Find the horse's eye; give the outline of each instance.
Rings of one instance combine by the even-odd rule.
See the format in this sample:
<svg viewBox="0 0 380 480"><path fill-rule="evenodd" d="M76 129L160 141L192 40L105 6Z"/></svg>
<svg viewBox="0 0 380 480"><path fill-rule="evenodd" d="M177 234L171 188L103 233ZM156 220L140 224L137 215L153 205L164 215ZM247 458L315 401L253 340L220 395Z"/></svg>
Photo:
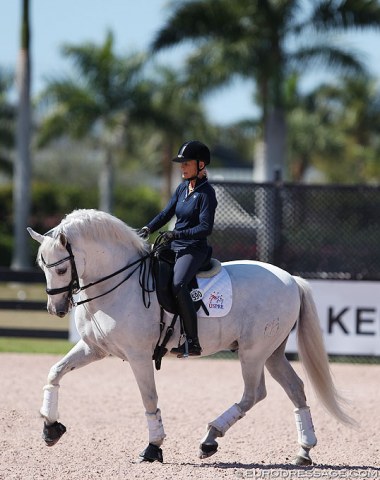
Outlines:
<svg viewBox="0 0 380 480"><path fill-rule="evenodd" d="M67 267L63 267L58 269L57 270L57 274L60 275L64 275L67 271Z"/></svg>

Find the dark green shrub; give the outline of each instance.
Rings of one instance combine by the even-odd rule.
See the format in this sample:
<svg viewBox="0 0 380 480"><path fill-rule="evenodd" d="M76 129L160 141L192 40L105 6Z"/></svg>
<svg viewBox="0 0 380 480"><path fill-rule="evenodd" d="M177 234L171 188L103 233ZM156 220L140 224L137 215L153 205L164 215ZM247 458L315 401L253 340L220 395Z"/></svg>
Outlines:
<svg viewBox="0 0 380 480"><path fill-rule="evenodd" d="M116 191L115 212L116 216L124 221L130 226L134 228L140 228L150 221L160 210L160 197L158 193L150 188L145 186L139 186L141 187L123 189L119 187Z"/></svg>
<svg viewBox="0 0 380 480"><path fill-rule="evenodd" d="M97 208L98 202L98 195L97 188L87 189L74 185L58 185L43 183L34 183L32 189L32 199L30 221L30 226L38 232L43 233L58 225L65 215L76 209L83 208ZM146 185L127 189L118 188L115 193L115 208L114 214L120 218L133 228L138 228L146 224L152 217L158 213L160 204L160 195ZM11 262L13 245L13 222L12 199L12 185L0 186L0 266L9 266ZM31 258L33 263L37 251L38 245L31 240Z"/></svg>

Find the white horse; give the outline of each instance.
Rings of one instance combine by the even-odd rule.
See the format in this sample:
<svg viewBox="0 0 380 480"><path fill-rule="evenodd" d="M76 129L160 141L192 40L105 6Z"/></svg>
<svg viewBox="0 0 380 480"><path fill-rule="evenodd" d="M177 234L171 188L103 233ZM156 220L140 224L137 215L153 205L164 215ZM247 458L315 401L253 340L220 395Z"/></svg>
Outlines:
<svg viewBox="0 0 380 480"><path fill-rule="evenodd" d="M75 313L76 325L81 338L65 357L51 368L48 375L41 412L44 419L44 438L47 445L54 445L67 429L58 421L58 392L62 377L67 373L110 355L118 357L129 362L134 373L145 409L149 433L149 445L139 456L146 461L163 460L161 447L165 436L155 383L152 355L160 334L160 308L155 293L149 292L151 303L149 308L142 292L149 290L149 286L141 283L141 272L150 262L149 245L131 228L118 219L106 213L94 210L77 210L68 215L59 225L46 235L41 235L29 228L30 235L39 242L38 261L46 276L49 313L62 317L67 314L73 304L77 305ZM317 443L309 407L306 402L303 383L292 368L284 353L288 336L297 321L299 354L311 382L322 403L337 420L350 425L353 421L341 408L342 399L334 387L314 302L307 282L272 265L254 261L236 261L223 263L232 281L233 303L228 315L216 318L199 318L199 338L205 355L228 349L238 349L244 383L244 391L241 399L208 424L206 433L200 444L200 458L205 458L217 452L216 437L221 437L257 403L266 397L264 366L285 391L293 404L300 448L293 462L298 465L308 465L312 463L309 452ZM177 346L181 327L177 325L167 347ZM73 293L79 293L79 301L73 302ZM172 317L165 312L166 326Z"/></svg>

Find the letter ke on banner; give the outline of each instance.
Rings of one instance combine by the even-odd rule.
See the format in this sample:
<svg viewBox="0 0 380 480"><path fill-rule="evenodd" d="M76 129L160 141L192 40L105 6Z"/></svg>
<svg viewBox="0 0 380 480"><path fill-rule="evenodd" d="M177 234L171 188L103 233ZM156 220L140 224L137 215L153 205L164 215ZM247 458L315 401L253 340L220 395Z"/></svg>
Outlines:
<svg viewBox="0 0 380 480"><path fill-rule="evenodd" d="M341 281L309 280L320 320L326 348L329 354L344 355L370 355L380 356L380 283L363 281ZM291 353L297 353L295 329L289 336L286 352Z"/></svg>

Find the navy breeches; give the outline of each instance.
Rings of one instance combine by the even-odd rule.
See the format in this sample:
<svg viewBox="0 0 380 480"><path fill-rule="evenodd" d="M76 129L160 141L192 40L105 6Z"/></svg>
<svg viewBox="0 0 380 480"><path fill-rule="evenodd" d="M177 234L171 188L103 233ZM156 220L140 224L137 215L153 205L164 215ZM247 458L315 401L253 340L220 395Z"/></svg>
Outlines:
<svg viewBox="0 0 380 480"><path fill-rule="evenodd" d="M174 272L172 290L175 297L176 297L183 286L187 286L191 280L206 261L208 256L208 251L193 249L190 248L183 250L176 253L176 259L174 267Z"/></svg>

